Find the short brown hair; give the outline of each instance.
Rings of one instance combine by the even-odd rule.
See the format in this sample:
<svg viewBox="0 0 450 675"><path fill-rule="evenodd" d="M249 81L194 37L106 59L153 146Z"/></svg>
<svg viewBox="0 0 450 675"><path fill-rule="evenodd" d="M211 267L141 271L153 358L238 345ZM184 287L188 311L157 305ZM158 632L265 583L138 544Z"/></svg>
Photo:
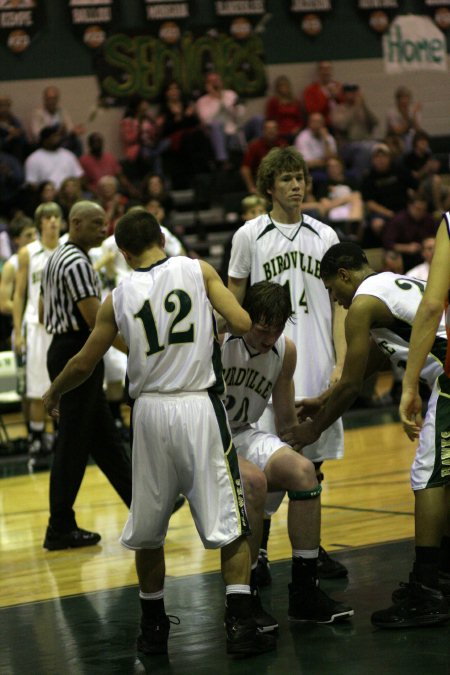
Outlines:
<svg viewBox="0 0 450 675"><path fill-rule="evenodd" d="M295 172L300 171L303 173L306 184L309 180L309 171L305 160L301 154L294 148L290 147L283 147L281 148L273 148L262 160L258 170L257 179L257 187L259 193L271 201L271 196L268 190L272 189L274 185L276 177L282 173L291 171Z"/></svg>

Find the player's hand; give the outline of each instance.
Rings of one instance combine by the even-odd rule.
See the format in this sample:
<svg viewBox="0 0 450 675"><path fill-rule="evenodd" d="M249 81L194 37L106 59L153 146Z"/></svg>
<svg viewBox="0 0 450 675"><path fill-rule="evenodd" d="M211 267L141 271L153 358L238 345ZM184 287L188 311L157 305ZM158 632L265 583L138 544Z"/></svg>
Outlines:
<svg viewBox="0 0 450 675"><path fill-rule="evenodd" d="M342 375L343 367L343 365L335 365L331 373L330 378L330 386L331 386L337 383L340 379Z"/></svg>
<svg viewBox="0 0 450 675"><path fill-rule="evenodd" d="M282 440L290 444L295 450L299 451L304 447L313 443L318 439L320 435L313 426L312 420L307 420L286 430L282 436Z"/></svg>
<svg viewBox="0 0 450 675"><path fill-rule="evenodd" d="M412 389L404 387L402 393L399 409L400 418L405 432L412 441L418 438L422 425L422 401L418 392L418 388Z"/></svg>
<svg viewBox="0 0 450 675"><path fill-rule="evenodd" d="M299 422L303 422L309 418L313 418L319 411L323 405L319 397L312 397L303 399L295 403L295 407L297 416Z"/></svg>
<svg viewBox="0 0 450 675"><path fill-rule="evenodd" d="M59 418L59 404L61 396L53 391L51 386L44 394L42 397L44 407L46 411L51 417L56 419Z"/></svg>

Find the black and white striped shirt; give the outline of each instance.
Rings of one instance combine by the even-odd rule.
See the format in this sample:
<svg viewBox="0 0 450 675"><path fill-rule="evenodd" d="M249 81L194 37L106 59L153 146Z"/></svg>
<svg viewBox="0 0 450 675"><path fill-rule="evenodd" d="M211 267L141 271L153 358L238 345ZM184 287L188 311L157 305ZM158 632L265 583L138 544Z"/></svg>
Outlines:
<svg viewBox="0 0 450 675"><path fill-rule="evenodd" d="M96 297L100 299L100 286L98 277L87 254L80 247L68 241L66 244L58 248L50 257L44 269L41 286L44 304L44 322L47 332L54 334L61 334L90 330L78 309L77 303L90 297Z"/></svg>

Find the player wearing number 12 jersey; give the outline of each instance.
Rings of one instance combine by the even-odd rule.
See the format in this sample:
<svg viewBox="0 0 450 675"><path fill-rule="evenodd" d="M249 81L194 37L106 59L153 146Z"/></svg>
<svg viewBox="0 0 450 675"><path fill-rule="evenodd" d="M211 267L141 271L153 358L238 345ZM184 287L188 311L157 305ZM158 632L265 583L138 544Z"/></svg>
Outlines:
<svg viewBox="0 0 450 675"><path fill-rule="evenodd" d="M216 338L213 307L225 318L233 332L239 335L250 329L251 321L210 265L183 257L167 258L164 251L164 238L156 218L138 206L120 219L115 230L116 243L134 272L101 305L94 330L82 350L72 358L44 397L46 409L51 412L58 404L60 396L85 380L120 332L128 348L129 393L134 400L132 415L132 506L121 537L121 543L135 551L142 613L138 650L147 654L166 654L170 622L164 607L164 542L174 501L180 492L187 497L197 529L205 547L222 549L222 572L226 587L227 652L234 655L247 656L275 649L275 637L261 634L253 617L250 590L250 549L245 535L249 533L242 484L235 450L220 395L224 388L219 344Z"/></svg>

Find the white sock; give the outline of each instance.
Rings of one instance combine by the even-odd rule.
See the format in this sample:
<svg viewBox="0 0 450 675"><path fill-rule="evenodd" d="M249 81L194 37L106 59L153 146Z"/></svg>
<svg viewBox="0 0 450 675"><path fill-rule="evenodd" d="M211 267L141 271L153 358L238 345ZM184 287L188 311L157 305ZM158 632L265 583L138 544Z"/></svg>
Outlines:
<svg viewBox="0 0 450 675"><path fill-rule="evenodd" d="M318 558L319 551L319 547L314 549L308 550L304 550L292 549L292 557L294 558L298 558L311 559Z"/></svg>
<svg viewBox="0 0 450 675"><path fill-rule="evenodd" d="M164 595L164 589L161 590L153 593L146 593L140 590L139 592L139 596L141 599L153 601L159 600L163 599Z"/></svg>
<svg viewBox="0 0 450 675"><path fill-rule="evenodd" d="M250 585L240 584L234 584L232 585L227 585L226 588L226 595L233 594L246 594L250 595Z"/></svg>

